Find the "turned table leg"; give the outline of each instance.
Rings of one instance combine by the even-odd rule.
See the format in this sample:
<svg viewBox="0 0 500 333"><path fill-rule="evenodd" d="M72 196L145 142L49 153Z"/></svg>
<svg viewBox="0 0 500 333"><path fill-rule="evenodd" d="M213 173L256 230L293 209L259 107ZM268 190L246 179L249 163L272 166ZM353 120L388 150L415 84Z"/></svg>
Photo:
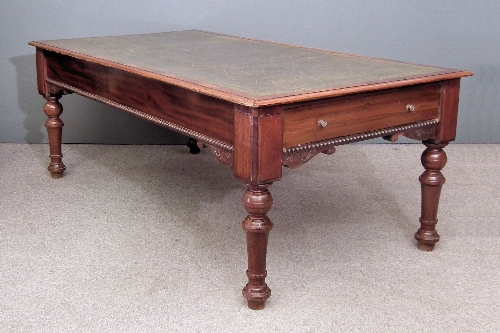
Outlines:
<svg viewBox="0 0 500 333"><path fill-rule="evenodd" d="M50 149L50 155L51 162L47 170L51 173L52 178L62 178L66 168L62 161L61 144L62 131L63 123L59 117L63 109L59 101L60 95L55 95L57 96L46 97L47 102L44 107L45 114L49 117L45 124L47 130Z"/></svg>
<svg viewBox="0 0 500 333"><path fill-rule="evenodd" d="M445 165L447 161L446 153L442 150L448 143L442 143L436 144L429 142L423 142L427 148L423 153L421 159L422 164L425 169L424 173L420 176L422 201L421 202L421 215L420 220L421 226L415 234L415 238L418 242L418 248L423 251L433 251L434 245L438 242L440 237L436 231L435 226L438 222L437 215L440 195L442 186L445 182L445 178L440 171Z"/></svg>
<svg viewBox="0 0 500 333"><path fill-rule="evenodd" d="M255 310L259 310L264 308L266 299L270 298L271 290L264 281L267 275L266 266L266 260L268 237L270 231L273 225L267 215L272 205L273 201L268 189L271 184L253 186L249 185L247 190L243 197L243 203L244 207L249 214L244 221L242 225L246 233L247 248L248 256L248 269L246 273L248 277L248 282L243 289L243 296L247 299L249 308Z"/></svg>

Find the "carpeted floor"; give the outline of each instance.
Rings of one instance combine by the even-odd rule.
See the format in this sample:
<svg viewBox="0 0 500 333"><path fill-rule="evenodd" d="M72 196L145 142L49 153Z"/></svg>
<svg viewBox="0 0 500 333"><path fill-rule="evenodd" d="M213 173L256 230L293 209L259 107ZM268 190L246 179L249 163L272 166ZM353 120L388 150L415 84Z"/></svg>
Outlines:
<svg viewBox="0 0 500 333"><path fill-rule="evenodd" d="M179 146L130 146L64 145L64 160L68 169L63 179L53 181L46 169L48 162L48 145L0 144L0 332L500 332L500 145L451 145L447 148L448 164L443 171L447 180L442 193L438 228L441 238L434 252L427 253L416 250L413 234L417 229L420 212L420 193L418 177L423 171L419 161L423 145L351 145L339 147L336 154L318 156L297 170L284 169L283 179L270 187L275 203L269 215L273 223L268 254L268 283L273 293L263 311L248 310L240 291L246 282L246 246L241 224L246 214L240 202L246 187L233 177L231 169L218 163L206 149L200 155L190 155L187 148Z"/></svg>

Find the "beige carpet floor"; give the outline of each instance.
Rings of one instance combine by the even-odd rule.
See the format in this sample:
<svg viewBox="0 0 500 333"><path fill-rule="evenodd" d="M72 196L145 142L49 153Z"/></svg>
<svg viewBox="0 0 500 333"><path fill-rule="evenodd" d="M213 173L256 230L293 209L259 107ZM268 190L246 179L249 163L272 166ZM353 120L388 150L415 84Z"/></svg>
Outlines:
<svg viewBox="0 0 500 333"><path fill-rule="evenodd" d="M374 144L341 146L333 156L320 155L298 170L284 169L283 179L270 188L275 203L269 215L274 224L270 239L268 255L268 281L273 293L263 311L248 310L240 291L246 282L246 247L241 223L246 214L240 202L246 187L233 177L231 169L218 163L207 149L198 155L190 155L187 148L179 146L132 146L64 145L64 160L68 169L63 179L53 181L46 170L48 145L0 144L0 332L500 332L500 145L451 145L447 148L448 164L443 171L447 181L443 189L438 228L441 238L434 252L427 253L416 250L413 234L417 229L420 210L420 193L418 177L423 171L419 161L423 145Z"/></svg>

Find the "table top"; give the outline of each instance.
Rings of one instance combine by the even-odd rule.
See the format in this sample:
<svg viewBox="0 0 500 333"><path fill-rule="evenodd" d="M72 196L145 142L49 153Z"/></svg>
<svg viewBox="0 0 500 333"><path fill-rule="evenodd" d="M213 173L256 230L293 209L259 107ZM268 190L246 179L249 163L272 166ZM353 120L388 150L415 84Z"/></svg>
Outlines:
<svg viewBox="0 0 500 333"><path fill-rule="evenodd" d="M397 87L456 78L472 75L466 71L393 61L250 39L192 30L150 34L69 39L33 42L29 44L43 49L137 73L205 94L245 105L256 107L302 101Z"/></svg>

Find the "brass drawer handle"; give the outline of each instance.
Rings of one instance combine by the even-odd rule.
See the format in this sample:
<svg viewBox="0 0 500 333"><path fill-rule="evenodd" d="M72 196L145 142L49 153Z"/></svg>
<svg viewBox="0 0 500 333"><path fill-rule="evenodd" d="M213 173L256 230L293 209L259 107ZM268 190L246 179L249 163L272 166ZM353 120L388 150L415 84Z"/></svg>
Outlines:
<svg viewBox="0 0 500 333"><path fill-rule="evenodd" d="M415 111L415 106L412 104L407 104L406 106L406 110L409 112L411 112Z"/></svg>
<svg viewBox="0 0 500 333"><path fill-rule="evenodd" d="M318 122L318 126L324 128L328 125L327 121L323 119L319 119Z"/></svg>

